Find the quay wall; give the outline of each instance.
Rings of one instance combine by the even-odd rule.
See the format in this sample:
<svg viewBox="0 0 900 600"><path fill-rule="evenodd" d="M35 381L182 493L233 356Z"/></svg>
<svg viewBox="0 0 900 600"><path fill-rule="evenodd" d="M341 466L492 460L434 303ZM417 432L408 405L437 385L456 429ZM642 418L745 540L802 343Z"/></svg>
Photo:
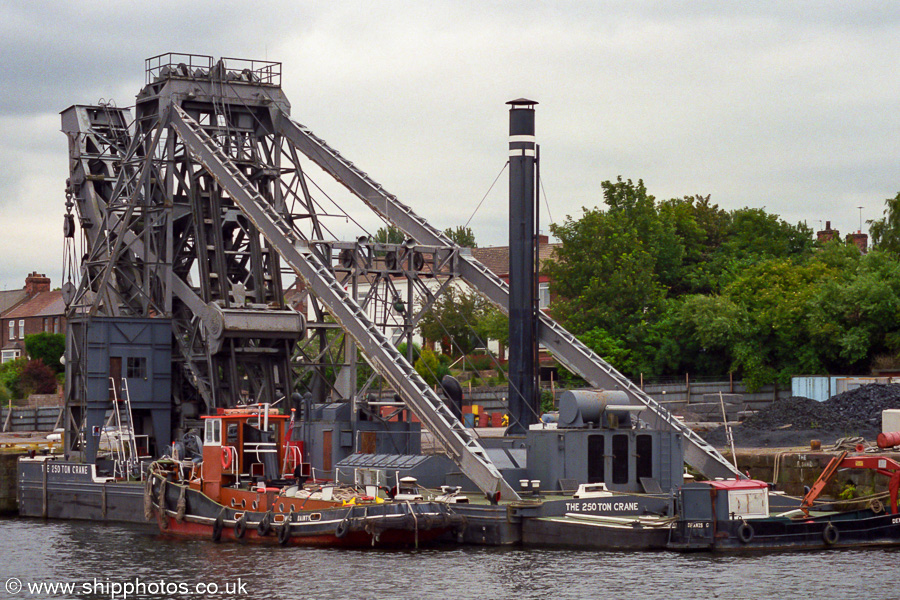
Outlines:
<svg viewBox="0 0 900 600"><path fill-rule="evenodd" d="M17 461L19 456L23 456L26 452L7 450L0 450L0 514L17 513Z"/></svg>

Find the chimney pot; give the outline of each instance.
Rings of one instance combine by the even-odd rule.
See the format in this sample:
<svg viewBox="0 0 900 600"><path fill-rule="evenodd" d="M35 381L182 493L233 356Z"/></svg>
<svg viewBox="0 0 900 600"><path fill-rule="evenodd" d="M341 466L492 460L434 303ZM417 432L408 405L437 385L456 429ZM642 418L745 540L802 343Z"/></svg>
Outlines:
<svg viewBox="0 0 900 600"><path fill-rule="evenodd" d="M50 291L51 280L43 274L38 274L35 270L31 274L26 277L25 284L25 291L27 295L32 296L41 293Z"/></svg>

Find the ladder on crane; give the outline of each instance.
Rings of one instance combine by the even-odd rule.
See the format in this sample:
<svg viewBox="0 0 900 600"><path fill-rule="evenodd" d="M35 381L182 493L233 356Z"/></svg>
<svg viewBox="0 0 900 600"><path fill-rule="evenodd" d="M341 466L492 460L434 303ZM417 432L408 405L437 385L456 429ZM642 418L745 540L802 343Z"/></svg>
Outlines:
<svg viewBox="0 0 900 600"><path fill-rule="evenodd" d="M120 476L127 479L139 462L138 452L133 424L133 414L128 390L127 379L121 379L121 390L115 378L110 377L110 396L113 406L107 425L114 421L116 429L115 443L112 449L116 456L114 471ZM113 444L109 430L107 434L109 442Z"/></svg>

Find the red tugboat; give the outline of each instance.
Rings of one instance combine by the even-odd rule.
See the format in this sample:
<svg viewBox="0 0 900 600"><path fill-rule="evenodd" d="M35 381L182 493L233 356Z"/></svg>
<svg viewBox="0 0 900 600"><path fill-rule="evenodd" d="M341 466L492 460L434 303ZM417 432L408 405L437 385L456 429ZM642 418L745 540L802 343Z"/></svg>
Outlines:
<svg viewBox="0 0 900 600"><path fill-rule="evenodd" d="M167 535L281 544L340 546L415 546L462 532L465 520L452 512L453 494L442 496L439 501L421 500L419 495L403 488L392 495L371 485L364 491L311 478L309 464L304 462L303 442L289 440L293 419L264 405L220 411L218 415L204 416L204 437L200 456L184 457L173 447L172 456L152 463L145 490L145 514L149 520L155 512L160 531Z"/></svg>

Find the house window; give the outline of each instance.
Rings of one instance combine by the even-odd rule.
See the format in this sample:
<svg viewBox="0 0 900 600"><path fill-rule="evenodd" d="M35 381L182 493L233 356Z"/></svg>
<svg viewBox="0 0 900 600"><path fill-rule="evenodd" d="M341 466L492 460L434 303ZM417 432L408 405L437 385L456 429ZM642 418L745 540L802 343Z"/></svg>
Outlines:
<svg viewBox="0 0 900 600"><path fill-rule="evenodd" d="M538 294L539 304L539 308L543 309L549 307L550 303L550 289L549 282L540 282L539 285Z"/></svg>
<svg viewBox="0 0 900 600"><path fill-rule="evenodd" d="M53 333L60 333L60 317L53 317Z"/></svg>
<svg viewBox="0 0 900 600"><path fill-rule="evenodd" d="M50 331L48 327L49 323L49 319L47 318L43 318L42 321L42 331L46 332Z"/></svg>
<svg viewBox="0 0 900 600"><path fill-rule="evenodd" d="M2 350L2 358L0 358L0 363L5 363L13 360L20 357L20 351L17 349L12 349L8 350Z"/></svg>
<svg viewBox="0 0 900 600"><path fill-rule="evenodd" d="M15 340L15 321L11 320L9 322L9 341L11 341Z"/></svg>
<svg viewBox="0 0 900 600"><path fill-rule="evenodd" d="M142 357L126 357L126 378L131 379L146 379L146 358Z"/></svg>
<svg viewBox="0 0 900 600"><path fill-rule="evenodd" d="M23 319L19 320L19 339L24 339L25 335L25 321L26 320Z"/></svg>

